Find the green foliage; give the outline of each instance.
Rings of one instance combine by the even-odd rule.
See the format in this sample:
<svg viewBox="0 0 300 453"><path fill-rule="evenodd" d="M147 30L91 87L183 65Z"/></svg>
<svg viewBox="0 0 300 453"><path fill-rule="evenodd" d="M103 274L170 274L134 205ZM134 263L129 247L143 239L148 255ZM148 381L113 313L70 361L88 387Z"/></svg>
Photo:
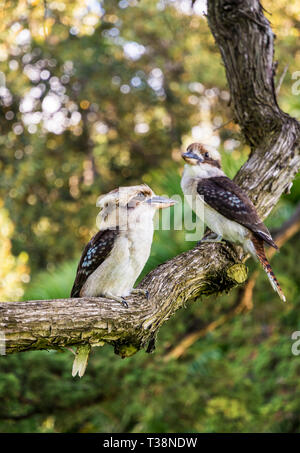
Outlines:
<svg viewBox="0 0 300 453"><path fill-rule="evenodd" d="M215 116L219 122L227 115L225 80L217 50L203 17L182 14L172 5L166 7L163 14L157 14L156 5L149 0L140 5L121 8L114 2L105 2L102 7L90 4L85 8L77 1L66 3L62 9L55 4L36 2L30 10L10 1L6 11L15 27L2 29L4 59L0 63L0 70L5 76L6 88L3 92L1 106L3 114L0 118L0 166L3 176L0 181L0 191L16 227L13 239L14 253L26 250L30 257L30 266L34 271L47 265L48 269L77 255L93 230L96 213L95 205L98 195L119 186L148 180L148 172L178 161L182 140L189 140L190 129L202 122L205 127ZM43 24L46 4L48 23ZM192 23L194 32L185 36ZM29 30L31 39L23 38ZM201 36L196 32L201 25ZM227 138L233 135L230 131Z"/></svg>
<svg viewBox="0 0 300 453"><path fill-rule="evenodd" d="M28 255L22 251L17 257L12 255L11 239L14 230L14 226L9 217L7 210L3 208L3 203L0 198L0 260L1 264L0 269L0 299L9 300L14 300L19 298L24 294L23 283L30 281L29 270L27 265L28 259Z"/></svg>
<svg viewBox="0 0 300 453"><path fill-rule="evenodd" d="M77 264L76 260L71 262L67 262L59 265L55 271L41 271L33 280L25 292L23 299L26 300L43 300L59 298L67 298L69 297L76 273Z"/></svg>

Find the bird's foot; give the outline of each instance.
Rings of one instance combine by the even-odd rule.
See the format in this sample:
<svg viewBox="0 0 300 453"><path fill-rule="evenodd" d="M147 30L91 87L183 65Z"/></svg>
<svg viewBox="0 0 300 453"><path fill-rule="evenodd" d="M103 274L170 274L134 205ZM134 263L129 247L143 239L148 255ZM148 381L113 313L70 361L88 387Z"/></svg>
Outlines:
<svg viewBox="0 0 300 453"><path fill-rule="evenodd" d="M125 299L125 298L117 296L115 296L109 293L107 293L106 296L108 298L116 301L117 302L121 303L125 308L128 308L128 304L126 300Z"/></svg>
<svg viewBox="0 0 300 453"><path fill-rule="evenodd" d="M121 299L120 302L125 308L128 308L128 304L126 300L123 298L119 298Z"/></svg>
<svg viewBox="0 0 300 453"><path fill-rule="evenodd" d="M146 289L139 288L135 288L131 290L131 294L135 294L139 295L141 294L145 296L148 301L149 297L149 291Z"/></svg>
<svg viewBox="0 0 300 453"><path fill-rule="evenodd" d="M224 242L223 239L222 235L219 235L214 233L210 233L210 234L203 238L199 241L199 244L204 242L213 243L220 243Z"/></svg>

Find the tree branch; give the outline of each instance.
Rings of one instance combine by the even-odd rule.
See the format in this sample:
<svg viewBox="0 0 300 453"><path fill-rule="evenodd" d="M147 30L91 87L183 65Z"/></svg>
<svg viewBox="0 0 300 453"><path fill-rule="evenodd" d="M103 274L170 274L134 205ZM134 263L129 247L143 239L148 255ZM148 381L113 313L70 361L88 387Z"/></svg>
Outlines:
<svg viewBox="0 0 300 453"><path fill-rule="evenodd" d="M196 330L185 334L183 338L179 341L177 345L170 350L168 352L164 357L164 361L168 361L171 359L177 359L183 355L193 344L208 333L213 331L238 314L246 312L253 308L253 292L259 273L256 269L250 277L244 286L238 293L235 301L231 307L227 307L226 312L222 313L217 319ZM300 204L299 204L290 219L285 222L278 231L274 232L273 237L276 243L280 247L285 243L300 230ZM267 253L270 260L275 253L275 249L270 247Z"/></svg>
<svg viewBox="0 0 300 453"><path fill-rule="evenodd" d="M116 353L125 358L148 344L148 352L152 348L155 335L162 324L189 300L205 295L227 291L246 280L246 267L239 260L238 249L228 244L202 244L158 267L145 278L140 286L148 289L151 297L148 301L141 297L128 298L129 308L125 308L112 301L102 298L88 298L4 303L0 303L0 330L5 332L7 353L37 349L59 348L72 345L89 343L93 345L107 343L113 344ZM273 36L268 20L264 17L262 8L258 0L209 0L208 5L208 22L222 56L230 89L235 120L239 123L246 140L251 145L251 156L236 176L236 182L248 192L262 217L266 217L281 195L289 186L300 166L299 145L300 127L297 121L281 111L277 103L274 87Z"/></svg>
<svg viewBox="0 0 300 453"><path fill-rule="evenodd" d="M140 296L127 298L129 309L116 302L103 298L84 298L0 303L0 330L5 331L7 353L36 349L54 349L81 343L96 345L104 341L113 345L116 353L122 356L129 356L152 341L158 329L176 310L184 305L186 301L204 294L210 294L225 290L245 281L247 274L245 266L236 262L236 255L228 244L221 249L220 244L212 244L208 247L203 244L190 251L180 255L160 266L146 276L140 287L148 288L150 295L149 300Z"/></svg>

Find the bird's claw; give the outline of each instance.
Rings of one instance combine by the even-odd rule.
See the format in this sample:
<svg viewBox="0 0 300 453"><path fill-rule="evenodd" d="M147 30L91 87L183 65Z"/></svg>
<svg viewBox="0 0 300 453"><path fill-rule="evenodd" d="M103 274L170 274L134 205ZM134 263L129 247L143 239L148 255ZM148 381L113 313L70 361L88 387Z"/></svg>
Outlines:
<svg viewBox="0 0 300 453"><path fill-rule="evenodd" d="M147 298L145 299L149 300L149 291L146 289L139 288L135 288L133 289L132 289L131 293L134 294L142 294Z"/></svg>
<svg viewBox="0 0 300 453"><path fill-rule="evenodd" d="M121 304L122 304L123 307L128 308L128 304L126 300L125 301L124 297L117 296L113 295L110 293L106 293L106 297L115 301Z"/></svg>
<svg viewBox="0 0 300 453"><path fill-rule="evenodd" d="M205 237L204 237L198 242L199 246L201 243L206 243L204 242L211 243L223 243L225 242L222 237L222 235L218 235L216 234L214 235L210 234Z"/></svg>
<svg viewBox="0 0 300 453"><path fill-rule="evenodd" d="M126 300L123 298L121 300L121 304L126 308L128 308L128 304Z"/></svg>

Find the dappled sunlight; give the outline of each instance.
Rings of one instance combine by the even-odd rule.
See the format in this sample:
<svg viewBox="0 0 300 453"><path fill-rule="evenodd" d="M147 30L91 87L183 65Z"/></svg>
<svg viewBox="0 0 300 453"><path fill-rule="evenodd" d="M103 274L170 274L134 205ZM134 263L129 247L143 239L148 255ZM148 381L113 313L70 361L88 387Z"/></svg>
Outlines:
<svg viewBox="0 0 300 453"><path fill-rule="evenodd" d="M191 142L199 142L219 148L225 174L233 179L252 151L236 121L223 61L207 23L207 0L165 0L69 0L25 1L7 0L0 13L0 235L0 301L69 298L79 259L84 247L97 231L98 197L120 186L148 184L155 192L177 200L179 204L156 215L151 254L137 282L153 269L177 255L193 248L203 235L204 226L197 230L195 214L189 209L190 232L185 222L180 181L184 163L181 154ZM274 269L288 296L289 304L282 305L253 261L249 260L250 298L238 315L230 317L230 309L240 305L241 287L219 297L202 297L170 319L161 329L154 355L140 353L123 361L114 355L111 347L94 348L84 381L72 381L70 374L71 352L40 351L0 358L1 432L177 432L248 432L299 431L300 358L291 355L291 334L299 328L299 295L300 269L298 265L299 233L295 232L273 257ZM300 118L300 97L299 4L298 0L263 0L265 12L275 34L276 86L279 107L290 115ZM283 194L265 223L271 231L277 231L295 212L300 200L300 174ZM190 333L199 337L177 360L166 361L166 356Z"/></svg>

